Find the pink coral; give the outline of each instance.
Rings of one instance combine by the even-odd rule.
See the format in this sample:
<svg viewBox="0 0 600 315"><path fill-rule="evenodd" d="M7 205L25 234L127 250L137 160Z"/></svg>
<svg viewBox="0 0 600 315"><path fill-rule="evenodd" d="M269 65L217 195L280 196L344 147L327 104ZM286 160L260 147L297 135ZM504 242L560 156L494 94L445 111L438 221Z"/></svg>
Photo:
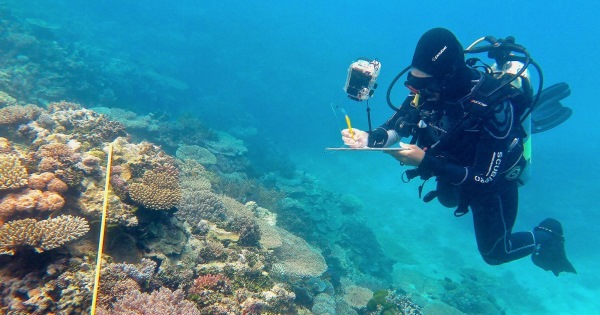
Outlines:
<svg viewBox="0 0 600 315"><path fill-rule="evenodd" d="M45 211L55 211L60 209L64 206L65 202L64 198L60 195L58 193L49 191L43 192L41 190L33 189L27 189L20 193L7 194L0 202L0 217L9 217L16 211L23 211L30 212L34 210Z"/></svg>
<svg viewBox="0 0 600 315"><path fill-rule="evenodd" d="M64 206L65 202L62 196L54 192L48 191L44 192L42 198L38 199L37 206L36 204L36 209L42 211L55 211L60 209Z"/></svg>
<svg viewBox="0 0 600 315"><path fill-rule="evenodd" d="M89 155L85 155L82 160L81 162L77 163L77 167L82 170L87 174L92 174L95 172L99 172L101 169L101 164L102 160L99 158L95 156Z"/></svg>
<svg viewBox="0 0 600 315"><path fill-rule="evenodd" d="M24 194L19 195L16 199L16 211L26 211L30 212L35 209L38 201L44 194L39 190L26 190Z"/></svg>
<svg viewBox="0 0 600 315"><path fill-rule="evenodd" d="M72 149L69 145L61 143L50 143L41 146L36 153L36 157L40 159L40 162L37 168L41 171L55 170L59 168L69 167L74 165L81 160L81 156Z"/></svg>
<svg viewBox="0 0 600 315"><path fill-rule="evenodd" d="M48 183L54 179L55 179L55 175L53 173L49 172L43 172L45 173L37 174L33 174L29 176L28 180L29 184L28 186L33 189L37 189L40 190L45 189Z"/></svg>
<svg viewBox="0 0 600 315"><path fill-rule="evenodd" d="M112 314L131 314L162 315L166 314L177 315L200 315L200 312L193 303L184 299L184 295L182 290L172 291L165 287L151 293L142 293L138 291L133 291L126 295L115 303L112 310L100 309L97 314L99 315Z"/></svg>
<svg viewBox="0 0 600 315"><path fill-rule="evenodd" d="M55 178L48 182L47 187L48 191L59 193L62 193L67 191L68 189L68 185L61 180L57 178Z"/></svg>
<svg viewBox="0 0 600 315"><path fill-rule="evenodd" d="M198 294L206 290L218 291L223 293L230 292L231 289L229 283L229 279L224 276L220 274L215 275L211 274L207 274L199 277L195 280L191 289L190 288L190 293L194 294Z"/></svg>
<svg viewBox="0 0 600 315"><path fill-rule="evenodd" d="M38 165L38 170L41 172L49 172L54 171L60 168L60 163L55 159L51 157L45 157L40 160L40 161Z"/></svg>
<svg viewBox="0 0 600 315"><path fill-rule="evenodd" d="M13 197L12 194L8 194L10 195L4 197L0 202L0 219L7 218L11 216L16 210L16 198Z"/></svg>

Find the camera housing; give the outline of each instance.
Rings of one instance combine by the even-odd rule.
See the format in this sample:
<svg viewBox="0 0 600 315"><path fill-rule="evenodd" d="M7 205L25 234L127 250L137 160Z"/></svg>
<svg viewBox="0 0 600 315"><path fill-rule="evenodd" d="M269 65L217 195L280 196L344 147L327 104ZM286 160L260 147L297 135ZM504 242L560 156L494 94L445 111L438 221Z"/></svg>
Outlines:
<svg viewBox="0 0 600 315"><path fill-rule="evenodd" d="M351 64L349 68L346 83L344 87L344 90L347 94L349 98L358 101L364 101L369 99L373 95L374 91L377 87L376 81L379 75L381 64L378 60L369 60L364 58L360 58Z"/></svg>

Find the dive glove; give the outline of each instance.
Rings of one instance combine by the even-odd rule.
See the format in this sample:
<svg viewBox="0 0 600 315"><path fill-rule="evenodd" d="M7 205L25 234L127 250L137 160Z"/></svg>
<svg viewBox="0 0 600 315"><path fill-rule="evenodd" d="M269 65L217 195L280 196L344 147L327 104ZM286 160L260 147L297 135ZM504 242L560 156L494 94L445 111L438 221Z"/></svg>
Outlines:
<svg viewBox="0 0 600 315"><path fill-rule="evenodd" d="M342 137L344 144L352 148L363 148L367 147L369 134L367 132L357 129L353 128L353 137L348 129L344 129L341 131Z"/></svg>

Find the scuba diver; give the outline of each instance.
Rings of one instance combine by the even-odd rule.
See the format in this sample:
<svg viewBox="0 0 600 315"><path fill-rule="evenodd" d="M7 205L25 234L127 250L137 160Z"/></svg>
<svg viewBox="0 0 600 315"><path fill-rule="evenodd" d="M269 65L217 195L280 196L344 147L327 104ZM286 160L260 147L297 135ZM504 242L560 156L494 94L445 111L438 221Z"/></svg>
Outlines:
<svg viewBox="0 0 600 315"><path fill-rule="evenodd" d="M528 135L523 118L531 116L534 124L533 132L547 130L559 124L571 115L570 109L559 106L560 87L554 87L544 93L538 92L535 100L523 74L529 59L520 64L522 69L510 71L499 77L490 71L479 71L470 60L465 61L465 51L453 33L443 28L435 28L424 33L417 44L411 64L395 80L408 70L405 85L411 93L393 115L381 126L368 132L351 128L342 130L342 140L351 148L377 148L388 147L405 137L411 139L410 144L400 143L400 150L384 151L405 165L417 167L402 174L405 181L420 176L423 180L436 177L436 189L426 194L423 199L426 203L436 198L445 207L456 208L454 215L460 216L472 211L478 249L484 261L491 265L498 265L531 255L533 263L546 271L550 270L557 276L562 272L576 273L575 269L566 257L562 225L556 219L546 218L531 231L513 232L518 208L518 189L527 161L523 151ZM496 42L494 46L521 47L509 39L505 42ZM537 116L533 114L532 104L546 103ZM503 57L515 55L511 51Z"/></svg>

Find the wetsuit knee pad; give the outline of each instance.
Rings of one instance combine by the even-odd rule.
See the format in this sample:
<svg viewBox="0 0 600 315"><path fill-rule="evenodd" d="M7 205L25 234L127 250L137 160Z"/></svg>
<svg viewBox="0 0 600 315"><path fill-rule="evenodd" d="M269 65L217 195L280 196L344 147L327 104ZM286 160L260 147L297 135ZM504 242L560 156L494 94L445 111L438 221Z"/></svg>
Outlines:
<svg viewBox="0 0 600 315"><path fill-rule="evenodd" d="M494 253L486 254L480 252L481 256L485 262L489 265L499 265L505 263L505 261L497 258L498 257L494 257Z"/></svg>

